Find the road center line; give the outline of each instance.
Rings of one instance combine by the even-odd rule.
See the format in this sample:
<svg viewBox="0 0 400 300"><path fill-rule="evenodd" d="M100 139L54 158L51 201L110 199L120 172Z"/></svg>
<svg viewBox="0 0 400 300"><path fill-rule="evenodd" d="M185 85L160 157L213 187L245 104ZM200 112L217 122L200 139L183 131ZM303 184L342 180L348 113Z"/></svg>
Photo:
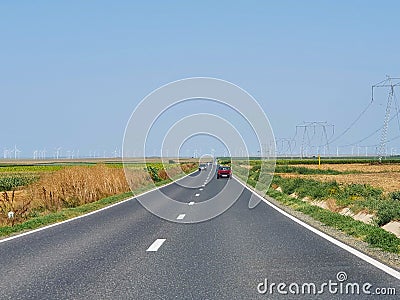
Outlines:
<svg viewBox="0 0 400 300"><path fill-rule="evenodd" d="M167 239L159 239L155 240L152 244L146 251L149 252L154 252L158 251L158 250L165 241Z"/></svg>
<svg viewBox="0 0 400 300"><path fill-rule="evenodd" d="M186 214L179 214L177 218L175 219L180 220L184 219L185 215Z"/></svg>

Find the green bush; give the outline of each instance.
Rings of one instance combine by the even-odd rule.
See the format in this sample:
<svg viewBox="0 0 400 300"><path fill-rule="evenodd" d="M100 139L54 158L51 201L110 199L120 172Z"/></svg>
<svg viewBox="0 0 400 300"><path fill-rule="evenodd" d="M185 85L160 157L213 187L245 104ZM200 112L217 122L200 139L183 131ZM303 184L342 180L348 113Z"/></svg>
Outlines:
<svg viewBox="0 0 400 300"><path fill-rule="evenodd" d="M375 226L374 230L371 230L369 234L366 236L365 241L374 247L380 248L389 252L399 253L400 249L400 239L399 239L393 234L388 232L383 229L376 227Z"/></svg>
<svg viewBox="0 0 400 300"><path fill-rule="evenodd" d="M222 160L218 162L220 163L218 164L223 165L230 165L231 164L231 160Z"/></svg>
<svg viewBox="0 0 400 300"><path fill-rule="evenodd" d="M304 167L298 167L286 165L277 165L275 169L276 174L277 173L292 173L305 175L320 174L333 175L337 175L342 174L342 172L330 169L316 169Z"/></svg>
<svg viewBox="0 0 400 300"><path fill-rule="evenodd" d="M147 166L147 171L151 177L151 180L152 178L153 182L157 182L161 181L161 180L158 175L158 169L156 167L152 166Z"/></svg>
<svg viewBox="0 0 400 300"><path fill-rule="evenodd" d="M273 182L281 187L284 193L288 194L297 193L300 197L304 197L308 196L314 199L326 199L338 193L340 189L338 184L336 181L326 182L320 182L312 179L294 178L283 178L279 176L275 176Z"/></svg>
<svg viewBox="0 0 400 300"><path fill-rule="evenodd" d="M395 201L400 201L400 191L394 191L396 192L392 192L389 194L389 198Z"/></svg>
<svg viewBox="0 0 400 300"><path fill-rule="evenodd" d="M376 222L378 226L382 226L388 223L393 220L400 219L400 202L391 200L392 199L387 199L389 200L384 200L380 201L378 205L378 209L376 214L376 218L375 222Z"/></svg>
<svg viewBox="0 0 400 300"><path fill-rule="evenodd" d="M375 188L367 184L351 184L347 185L344 185L342 190L343 190L342 196L346 197L359 198L366 198L370 197L375 198L379 198L383 195L383 191L381 189Z"/></svg>

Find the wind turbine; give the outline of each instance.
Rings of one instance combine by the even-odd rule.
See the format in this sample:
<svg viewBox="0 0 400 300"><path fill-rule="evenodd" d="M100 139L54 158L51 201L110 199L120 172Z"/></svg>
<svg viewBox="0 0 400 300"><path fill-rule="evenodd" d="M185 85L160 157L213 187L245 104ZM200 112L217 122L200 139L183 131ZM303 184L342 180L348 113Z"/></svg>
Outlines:
<svg viewBox="0 0 400 300"><path fill-rule="evenodd" d="M56 157L56 159L59 159L60 153L62 148L61 147L57 147L59 148L56 148L56 153L55 151Z"/></svg>
<svg viewBox="0 0 400 300"><path fill-rule="evenodd" d="M3 154L4 159L5 159L9 158L10 152L10 150L8 149L4 149Z"/></svg>
<svg viewBox="0 0 400 300"><path fill-rule="evenodd" d="M46 149L43 149L41 152L41 157L42 159L46 159L46 151L47 153Z"/></svg>
<svg viewBox="0 0 400 300"><path fill-rule="evenodd" d="M16 159L20 156L18 155L22 152L16 147L18 146L14 145L14 151L13 149L14 155L15 160L18 160Z"/></svg>

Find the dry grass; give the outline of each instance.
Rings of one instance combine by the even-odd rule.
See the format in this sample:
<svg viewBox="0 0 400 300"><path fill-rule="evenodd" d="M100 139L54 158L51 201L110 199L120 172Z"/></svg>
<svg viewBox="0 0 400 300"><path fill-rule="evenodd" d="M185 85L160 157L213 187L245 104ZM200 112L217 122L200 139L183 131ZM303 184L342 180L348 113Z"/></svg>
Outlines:
<svg viewBox="0 0 400 300"><path fill-rule="evenodd" d="M25 219L30 207L31 201L25 197L20 197L21 201L16 201L17 195L21 196L22 192L18 191L13 191L9 192L5 191L1 193L0 202L0 212L3 212L0 215L0 224L9 225L13 226L16 222L20 222L21 220ZM10 219L7 216L9 211L14 213L14 217Z"/></svg>
<svg viewBox="0 0 400 300"><path fill-rule="evenodd" d="M129 187L125 179L124 173L122 169L112 168L100 165L94 166L82 166L66 167L53 173L48 173L41 177L39 181L29 186L27 191L33 206L46 210L55 211L65 207L75 207L86 203L93 202L108 196L129 191Z"/></svg>
<svg viewBox="0 0 400 300"><path fill-rule="evenodd" d="M144 188L152 183L149 173L145 171L143 165L132 168L126 178L123 167L114 167L101 164L91 166L68 166L52 172L45 172L41 174L39 180L20 190L9 192L5 192L0 195L0 225L13 225L36 215L43 215L69 207L76 207L84 204L93 202L113 195L120 194L134 190ZM176 165L169 167L167 172L162 168L158 170L158 174L161 180L165 180L193 169L195 163L186 163L188 164ZM15 218L10 220L6 217L9 211L15 212Z"/></svg>

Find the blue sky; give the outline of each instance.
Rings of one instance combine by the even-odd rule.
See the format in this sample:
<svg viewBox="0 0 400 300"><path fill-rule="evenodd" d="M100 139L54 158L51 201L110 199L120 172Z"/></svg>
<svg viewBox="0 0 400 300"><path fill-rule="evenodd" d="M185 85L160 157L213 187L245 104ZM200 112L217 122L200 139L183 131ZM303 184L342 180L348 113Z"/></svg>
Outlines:
<svg viewBox="0 0 400 300"><path fill-rule="evenodd" d="M64 151L79 149L81 155L88 155L93 152L110 155L121 146L125 126L134 108L148 93L169 82L187 77L206 76L224 79L240 86L255 97L269 118L276 138L290 138L294 136L296 125L306 121L327 121L335 125L335 134L340 134L371 100L371 85L384 79L386 75L400 76L400 40L398 36L400 3L396 1L238 1L201 1L194 3L183 1L65 1L0 1L0 94L1 112L0 151L18 146L22 156L31 157L34 150L45 148L50 156L58 146ZM387 93L383 90L364 117L330 148L354 143L382 126ZM395 120L390 123L389 138L400 135L400 129ZM359 144L372 147L380 141L378 134ZM390 146L400 153L399 140L395 140ZM318 144L320 133L316 132L314 144Z"/></svg>

